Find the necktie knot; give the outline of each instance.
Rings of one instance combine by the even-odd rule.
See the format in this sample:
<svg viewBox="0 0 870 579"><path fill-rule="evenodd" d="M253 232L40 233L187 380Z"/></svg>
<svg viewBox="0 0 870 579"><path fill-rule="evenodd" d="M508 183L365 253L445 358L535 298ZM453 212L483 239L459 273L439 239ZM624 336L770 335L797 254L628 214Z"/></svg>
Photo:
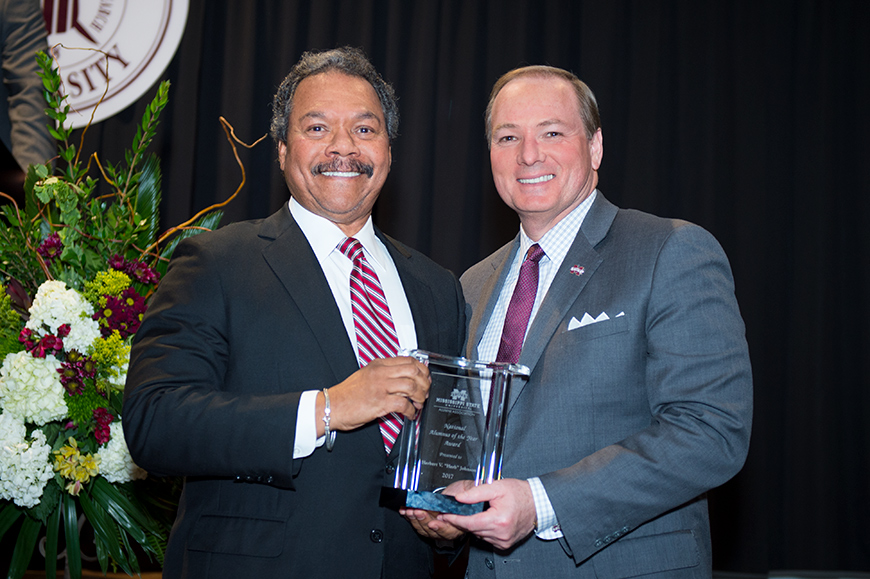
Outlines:
<svg viewBox="0 0 870 579"><path fill-rule="evenodd" d="M528 249L525 260L530 261L537 263L545 256L545 252L538 243L534 244Z"/></svg>
<svg viewBox="0 0 870 579"><path fill-rule="evenodd" d="M352 261L355 261L363 258L363 246L358 240L352 237L348 237L340 244L339 250Z"/></svg>

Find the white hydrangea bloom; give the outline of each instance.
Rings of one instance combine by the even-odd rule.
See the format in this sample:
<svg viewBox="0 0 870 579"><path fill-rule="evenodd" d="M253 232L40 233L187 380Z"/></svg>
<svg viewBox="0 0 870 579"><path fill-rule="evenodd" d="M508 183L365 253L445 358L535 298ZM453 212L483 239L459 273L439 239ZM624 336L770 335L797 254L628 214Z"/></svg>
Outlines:
<svg viewBox="0 0 870 579"><path fill-rule="evenodd" d="M64 388L60 380L60 375L57 370L61 367L61 363L52 355L48 355L44 358L35 358L30 353L23 351L6 355L0 370L0 407L3 411L25 422L31 422L41 426L51 421L64 418L68 412L64 397Z"/></svg>
<svg viewBox="0 0 870 579"><path fill-rule="evenodd" d="M25 424L7 412L0 415L0 500L11 500L20 507L29 508L38 504L48 481L53 478L53 470L50 460L50 448L46 443L45 434L39 430L34 431L30 443L25 438Z"/></svg>
<svg viewBox="0 0 870 579"><path fill-rule="evenodd" d="M100 337L99 323L91 318L94 312L93 306L82 297L76 290L66 288L65 282L52 280L45 282L40 286L29 310L30 318L25 327L44 337L46 333L44 326L48 328L48 333L56 335L60 325L69 324L70 332L63 340L65 350L76 350L84 354L96 338Z"/></svg>
<svg viewBox="0 0 870 579"><path fill-rule="evenodd" d="M10 414L6 413L0 413L0 446L5 446L8 444L16 444L24 439L26 432L26 428L24 422Z"/></svg>
<svg viewBox="0 0 870 579"><path fill-rule="evenodd" d="M144 478L148 475L145 470L137 466L130 455L123 433L122 423L118 421L111 424L111 435L110 440L106 446L100 449L96 455L100 462L100 474L112 483L123 483Z"/></svg>

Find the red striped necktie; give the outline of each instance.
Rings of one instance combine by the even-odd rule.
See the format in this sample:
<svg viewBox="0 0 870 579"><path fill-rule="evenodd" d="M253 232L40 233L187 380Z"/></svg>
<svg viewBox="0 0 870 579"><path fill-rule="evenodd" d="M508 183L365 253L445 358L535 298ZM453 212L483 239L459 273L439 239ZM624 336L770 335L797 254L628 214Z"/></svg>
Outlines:
<svg viewBox="0 0 870 579"><path fill-rule="evenodd" d="M359 366L363 367L375 359L395 356L399 348L399 342L384 293L377 275L365 258L362 245L357 239L349 237L339 245L339 250L352 261L353 267L350 278L350 292L357 344ZM403 417L395 412L379 418L380 427L386 451L389 454L402 427Z"/></svg>

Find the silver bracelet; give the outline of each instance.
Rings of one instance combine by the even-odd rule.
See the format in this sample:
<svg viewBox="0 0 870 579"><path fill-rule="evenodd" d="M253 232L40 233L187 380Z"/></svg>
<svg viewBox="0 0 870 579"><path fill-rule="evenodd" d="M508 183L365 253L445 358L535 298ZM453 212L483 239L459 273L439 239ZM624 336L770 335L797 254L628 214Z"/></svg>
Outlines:
<svg viewBox="0 0 870 579"><path fill-rule="evenodd" d="M325 404L323 420L325 427L325 444L326 450L331 452L333 449L336 436L336 431L330 429L331 410L328 389L324 387L323 391L325 399Z"/></svg>

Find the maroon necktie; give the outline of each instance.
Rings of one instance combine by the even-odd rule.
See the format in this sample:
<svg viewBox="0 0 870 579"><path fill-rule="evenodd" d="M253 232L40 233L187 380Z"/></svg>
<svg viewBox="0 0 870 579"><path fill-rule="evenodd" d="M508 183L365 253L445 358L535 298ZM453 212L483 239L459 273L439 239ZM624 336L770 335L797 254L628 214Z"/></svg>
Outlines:
<svg viewBox="0 0 870 579"><path fill-rule="evenodd" d="M350 293L358 350L358 361L361 368L375 359L395 356L398 350L399 343L387 302L378 277L365 258L361 243L354 238L348 237L338 248L354 263L350 279ZM386 451L388 455L403 425L403 418L399 414L391 413L380 418L380 427Z"/></svg>
<svg viewBox="0 0 870 579"><path fill-rule="evenodd" d="M534 244L529 249L521 266L519 275L507 311L496 362L517 363L521 352L526 331L537 292L539 276L539 268L538 263L545 254L538 244Z"/></svg>

